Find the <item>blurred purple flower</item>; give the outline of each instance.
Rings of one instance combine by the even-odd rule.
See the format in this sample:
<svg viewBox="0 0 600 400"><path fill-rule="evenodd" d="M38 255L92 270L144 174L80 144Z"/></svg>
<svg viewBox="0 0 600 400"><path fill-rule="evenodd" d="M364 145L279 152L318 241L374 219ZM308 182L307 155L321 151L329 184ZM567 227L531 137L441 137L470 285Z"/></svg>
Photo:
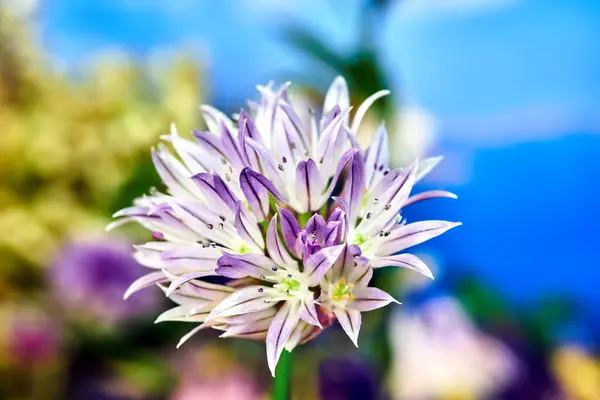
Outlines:
<svg viewBox="0 0 600 400"><path fill-rule="evenodd" d="M123 294L129 286L131 282L141 276L144 272L141 266L131 257L129 245L124 241L102 240L93 240L74 241L66 245L58 252L49 270L49 277L55 296L59 302L71 316L97 318L110 324L151 311L157 303L158 299L157 293L147 292L138 294L125 303L122 299Z"/></svg>
<svg viewBox="0 0 600 400"><path fill-rule="evenodd" d="M367 365L357 360L349 359L330 359L324 361L319 368L319 393L321 399L332 400L374 400L382 398L374 369Z"/></svg>

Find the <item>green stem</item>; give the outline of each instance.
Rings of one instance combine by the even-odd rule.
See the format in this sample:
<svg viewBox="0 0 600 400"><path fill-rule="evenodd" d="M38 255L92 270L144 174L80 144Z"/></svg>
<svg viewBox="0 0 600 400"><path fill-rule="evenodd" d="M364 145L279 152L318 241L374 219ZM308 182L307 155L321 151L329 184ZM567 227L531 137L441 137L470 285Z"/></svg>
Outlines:
<svg viewBox="0 0 600 400"><path fill-rule="evenodd" d="M273 400L287 400L291 399L291 387L290 387L292 364L292 354L289 352L284 350L282 353L275 371L275 379L273 385Z"/></svg>

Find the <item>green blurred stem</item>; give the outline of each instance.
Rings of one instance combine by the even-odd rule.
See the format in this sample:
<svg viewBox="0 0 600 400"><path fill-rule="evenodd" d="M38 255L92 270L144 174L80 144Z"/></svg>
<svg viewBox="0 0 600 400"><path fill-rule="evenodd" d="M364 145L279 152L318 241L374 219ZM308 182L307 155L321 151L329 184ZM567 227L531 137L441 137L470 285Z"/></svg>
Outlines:
<svg viewBox="0 0 600 400"><path fill-rule="evenodd" d="M277 365L273 387L273 400L287 400L291 399L291 387L290 387L292 364L292 353L285 350L284 349Z"/></svg>

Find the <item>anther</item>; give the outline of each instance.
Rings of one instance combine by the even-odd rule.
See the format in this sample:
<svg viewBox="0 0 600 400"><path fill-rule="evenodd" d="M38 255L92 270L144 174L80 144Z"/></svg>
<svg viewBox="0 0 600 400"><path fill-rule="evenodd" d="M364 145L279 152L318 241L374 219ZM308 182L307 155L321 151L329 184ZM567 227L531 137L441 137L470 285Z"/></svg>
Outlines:
<svg viewBox="0 0 600 400"><path fill-rule="evenodd" d="M292 149L296 149L297 147L296 143L292 141L290 144L290 146Z"/></svg>
<svg viewBox="0 0 600 400"><path fill-rule="evenodd" d="M154 231L156 232L152 232L152 235L153 239L158 240L163 240L165 237L163 233Z"/></svg>
<svg viewBox="0 0 600 400"><path fill-rule="evenodd" d="M291 279L292 278L292 274L288 274L287 277Z"/></svg>
<svg viewBox="0 0 600 400"><path fill-rule="evenodd" d="M224 223L226 220L226 218L224 216L220 215L219 217Z"/></svg>
<svg viewBox="0 0 600 400"><path fill-rule="evenodd" d="M384 176L388 174L390 171L389 169L388 169L384 171L383 174Z"/></svg>
<svg viewBox="0 0 600 400"><path fill-rule="evenodd" d="M279 269L275 266L274 265L271 269L274 271L277 271Z"/></svg>
<svg viewBox="0 0 600 400"><path fill-rule="evenodd" d="M366 219L370 219L371 215L371 212L368 212L365 217Z"/></svg>
<svg viewBox="0 0 600 400"><path fill-rule="evenodd" d="M282 164L278 164L278 168L280 171L284 171L284 166Z"/></svg>
<svg viewBox="0 0 600 400"><path fill-rule="evenodd" d="M264 292L264 288L259 288L258 291L259 292L261 293Z"/></svg>
<svg viewBox="0 0 600 400"><path fill-rule="evenodd" d="M206 224L206 226L207 228L212 230L214 227L214 225L210 223Z"/></svg>
<svg viewBox="0 0 600 400"><path fill-rule="evenodd" d="M374 198L373 202L375 205L379 203L379 199L378 198Z"/></svg>
<svg viewBox="0 0 600 400"><path fill-rule="evenodd" d="M223 230L224 228L224 224L223 223L219 223L218 225L219 229Z"/></svg>
<svg viewBox="0 0 600 400"><path fill-rule="evenodd" d="M282 161L284 164L287 163L287 159L284 155L282 158Z"/></svg>
<svg viewBox="0 0 600 400"><path fill-rule="evenodd" d="M387 211L388 210L390 210L392 206L390 205L392 204L387 204L384 209Z"/></svg>
<svg viewBox="0 0 600 400"><path fill-rule="evenodd" d="M324 157L322 157L319 159L319 163L322 164L324 161Z"/></svg>
<svg viewBox="0 0 600 400"><path fill-rule="evenodd" d="M231 181L231 175L228 173L225 174L226 181L229 181L227 182Z"/></svg>
<svg viewBox="0 0 600 400"><path fill-rule="evenodd" d="M225 158L221 158L222 165L223 163L224 165L227 164L227 160Z"/></svg>
<svg viewBox="0 0 600 400"><path fill-rule="evenodd" d="M385 238L386 237L390 235L391 233L388 231L384 233Z"/></svg>

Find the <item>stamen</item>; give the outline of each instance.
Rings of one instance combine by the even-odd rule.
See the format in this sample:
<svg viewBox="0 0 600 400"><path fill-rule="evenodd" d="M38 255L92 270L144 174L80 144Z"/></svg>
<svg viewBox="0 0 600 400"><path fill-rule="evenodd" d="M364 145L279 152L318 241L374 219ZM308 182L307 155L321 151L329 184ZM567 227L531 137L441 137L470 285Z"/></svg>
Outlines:
<svg viewBox="0 0 600 400"><path fill-rule="evenodd" d="M258 291L259 292L261 293L264 292L264 288L259 288Z"/></svg>
<svg viewBox="0 0 600 400"><path fill-rule="evenodd" d="M290 141L290 147L295 150L297 147L296 143L292 141L291 143Z"/></svg>
<svg viewBox="0 0 600 400"><path fill-rule="evenodd" d="M214 227L214 225L210 223L206 224L206 226L207 228L212 230Z"/></svg>
<svg viewBox="0 0 600 400"><path fill-rule="evenodd" d="M355 285L353 283L349 283L348 286L349 289L353 289Z"/></svg>
<svg viewBox="0 0 600 400"><path fill-rule="evenodd" d="M223 223L219 223L218 225L219 229L223 230L224 228L224 224Z"/></svg>
<svg viewBox="0 0 600 400"><path fill-rule="evenodd" d="M343 300L349 300L350 298L351 297L347 294L343 294L342 297Z"/></svg>
<svg viewBox="0 0 600 400"><path fill-rule="evenodd" d="M287 277L291 279L292 278L292 274L288 274Z"/></svg>
<svg viewBox="0 0 600 400"><path fill-rule="evenodd" d="M384 176L388 174L390 171L389 169L388 169L384 171L383 174Z"/></svg>
<svg viewBox="0 0 600 400"><path fill-rule="evenodd" d="M267 278L263 275L260 275L260 279L264 280Z"/></svg>
<svg viewBox="0 0 600 400"><path fill-rule="evenodd" d="M215 248L217 247L215 246L217 246L215 242L211 242L210 245L210 247Z"/></svg>
<svg viewBox="0 0 600 400"><path fill-rule="evenodd" d="M385 238L386 237L390 235L391 234L390 231L388 231L384 233Z"/></svg>
<svg viewBox="0 0 600 400"><path fill-rule="evenodd" d="M224 165L228 163L227 162L226 158L222 157L224 158L221 158L222 165L223 163Z"/></svg>
<svg viewBox="0 0 600 400"><path fill-rule="evenodd" d="M387 211L391 209L392 205L391 207L391 204L387 204L384 209Z"/></svg>
<svg viewBox="0 0 600 400"><path fill-rule="evenodd" d="M379 203L379 199L378 198L374 198L374 201L373 202L375 205Z"/></svg>
<svg viewBox="0 0 600 400"><path fill-rule="evenodd" d="M324 157L322 157L319 159L319 163L322 164L324 161Z"/></svg>
<svg viewBox="0 0 600 400"><path fill-rule="evenodd" d="M220 215L219 217L224 223L226 220L226 218L224 216Z"/></svg>
<svg viewBox="0 0 600 400"><path fill-rule="evenodd" d="M339 300L339 296L335 295L333 297L332 295L332 299L335 301L338 301Z"/></svg>
<svg viewBox="0 0 600 400"><path fill-rule="evenodd" d="M163 233L155 231L156 232L152 232L152 235L153 239L158 240L163 240L165 237Z"/></svg>
<svg viewBox="0 0 600 400"><path fill-rule="evenodd" d="M277 271L279 269L275 266L274 265L271 269L274 271Z"/></svg>
<svg viewBox="0 0 600 400"><path fill-rule="evenodd" d="M282 161L284 164L287 163L287 159L284 155L282 158Z"/></svg>
<svg viewBox="0 0 600 400"><path fill-rule="evenodd" d="M378 170L381 171L383 170L384 165L382 164L380 165Z"/></svg>
<svg viewBox="0 0 600 400"><path fill-rule="evenodd" d="M284 171L284 166L282 164L278 164L278 168L280 171Z"/></svg>
<svg viewBox="0 0 600 400"><path fill-rule="evenodd" d="M371 215L372 215L371 212L368 212L365 217L366 219L370 219Z"/></svg>

